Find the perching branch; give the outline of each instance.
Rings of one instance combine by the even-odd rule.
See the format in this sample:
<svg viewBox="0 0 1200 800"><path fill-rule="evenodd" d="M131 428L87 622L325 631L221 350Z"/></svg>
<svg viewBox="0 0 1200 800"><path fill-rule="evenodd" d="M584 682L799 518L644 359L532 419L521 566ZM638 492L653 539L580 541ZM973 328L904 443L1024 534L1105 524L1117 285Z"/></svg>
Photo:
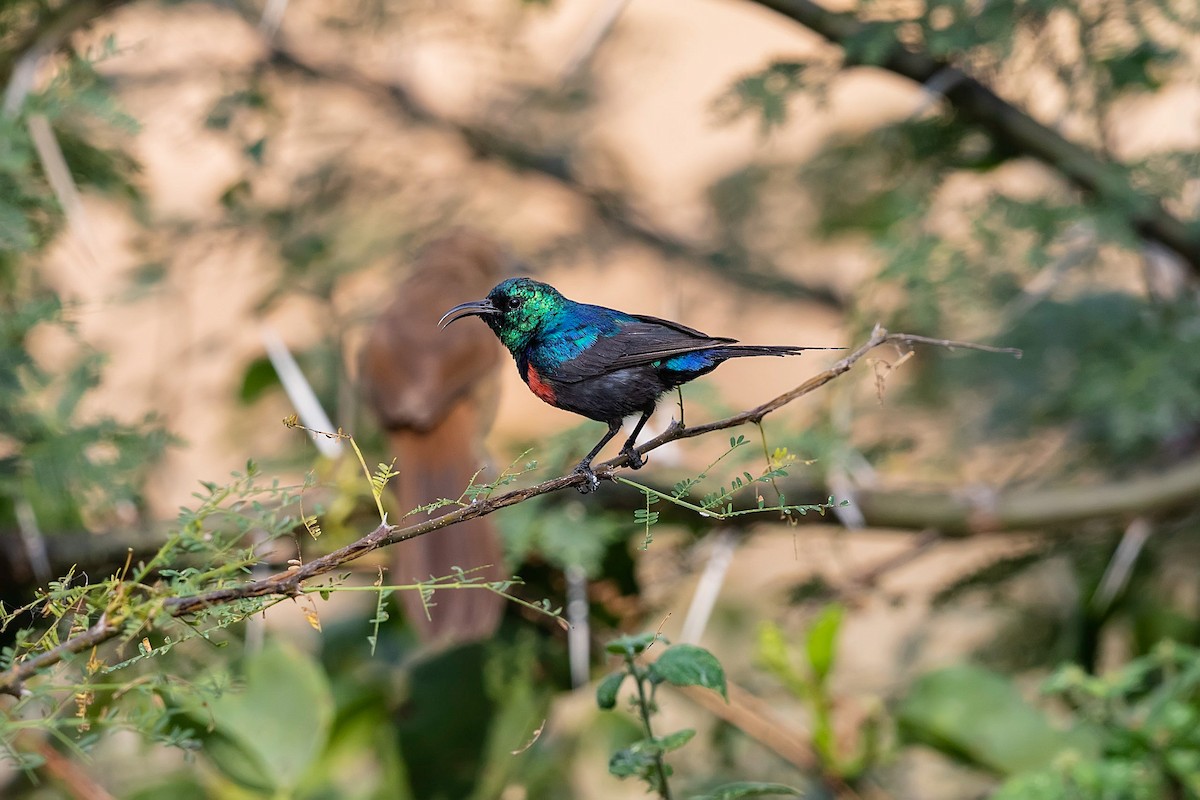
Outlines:
<svg viewBox="0 0 1200 800"><path fill-rule="evenodd" d="M370 533L349 545L270 577L190 596L168 598L163 603L163 610L173 617L180 617L208 608L259 597L298 597L304 584L382 547L421 536L534 498L581 484L585 479L582 475L573 473L495 496L475 498L470 504L436 518L405 526L381 524ZM775 410L816 390L847 372L874 348L883 344L920 342L1019 355L1019 351L944 340L932 340L906 334L892 334L878 325L864 344L826 370L793 389L753 409L704 425L686 428L676 425L636 449L642 455L671 442L760 421ZM0 692L19 693L23 682L38 672L72 654L78 653L117 636L122 627L103 618L84 633L69 638L53 649L18 663L0 675ZM626 456L619 456L594 467L596 477L610 479L616 469L627 464Z"/></svg>
<svg viewBox="0 0 1200 800"><path fill-rule="evenodd" d="M935 83L946 88L940 93L963 118L980 126L994 139L1020 153L1038 159L1122 215L1140 235L1177 253L1196 275L1200 275L1200 223L1181 220L1165 209L1158 198L1135 189L1126 171L1062 136L996 94L990 88L947 62L892 40L881 57L872 64L924 85ZM753 0L803 25L841 48L851 44L872 29L851 15L832 12L812 0Z"/></svg>

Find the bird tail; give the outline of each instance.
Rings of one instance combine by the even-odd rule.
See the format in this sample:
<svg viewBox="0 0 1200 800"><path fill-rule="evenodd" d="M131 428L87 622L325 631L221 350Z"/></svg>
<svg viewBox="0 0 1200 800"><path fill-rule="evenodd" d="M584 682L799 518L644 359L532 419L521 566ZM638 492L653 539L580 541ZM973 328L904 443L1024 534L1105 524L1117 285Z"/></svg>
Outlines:
<svg viewBox="0 0 1200 800"><path fill-rule="evenodd" d="M391 483L401 514L441 498L459 498L483 462L477 440L480 427L478 403L469 398L463 400L431 430L420 432L397 430L388 432L392 453L396 455L398 476ZM468 576L494 582L506 578L498 532L490 519L475 519L393 545L392 582L411 583L451 575L456 567L468 572ZM427 607L418 591L398 592L408 618L423 640L466 642L490 636L498 626L504 603L503 598L487 590L449 589L436 591ZM429 516L439 516L453 509L445 508L433 511Z"/></svg>
<svg viewBox="0 0 1200 800"><path fill-rule="evenodd" d="M756 356L781 356L798 355L807 350L840 350L845 348L831 347L780 346L735 345L730 345L715 348L715 352L723 359Z"/></svg>

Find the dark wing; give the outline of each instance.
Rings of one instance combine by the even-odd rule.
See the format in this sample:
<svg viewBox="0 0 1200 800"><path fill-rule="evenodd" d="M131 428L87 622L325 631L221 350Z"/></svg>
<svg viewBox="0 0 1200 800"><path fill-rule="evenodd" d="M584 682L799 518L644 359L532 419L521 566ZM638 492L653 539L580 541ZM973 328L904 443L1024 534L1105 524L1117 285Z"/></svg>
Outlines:
<svg viewBox="0 0 1200 800"><path fill-rule="evenodd" d="M650 316L631 315L632 321L622 322L618 331L613 335L602 337L575 358L561 364L554 374L557 380L569 383L631 367L643 365L680 355L736 343L735 339L724 337L711 337L699 331L675 322Z"/></svg>

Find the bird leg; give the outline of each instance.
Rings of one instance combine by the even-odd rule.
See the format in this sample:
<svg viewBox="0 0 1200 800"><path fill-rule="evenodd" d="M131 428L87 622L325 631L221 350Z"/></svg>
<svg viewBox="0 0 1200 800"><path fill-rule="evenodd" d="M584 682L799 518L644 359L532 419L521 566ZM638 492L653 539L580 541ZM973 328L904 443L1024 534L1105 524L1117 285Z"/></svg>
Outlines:
<svg viewBox="0 0 1200 800"><path fill-rule="evenodd" d="M621 420L608 422L609 428L606 433L592 449L579 463L572 472L581 474L586 478L586 482L578 487L579 493L586 494L596 489L599 484L599 480L591 469L591 462L599 452L620 430Z"/></svg>
<svg viewBox="0 0 1200 800"><path fill-rule="evenodd" d="M635 470L641 468L646 462L645 457L638 453L634 446L637 437L656 408L652 405L643 411L642 415L636 424L632 433L622 447L621 454L628 458L630 468Z"/></svg>

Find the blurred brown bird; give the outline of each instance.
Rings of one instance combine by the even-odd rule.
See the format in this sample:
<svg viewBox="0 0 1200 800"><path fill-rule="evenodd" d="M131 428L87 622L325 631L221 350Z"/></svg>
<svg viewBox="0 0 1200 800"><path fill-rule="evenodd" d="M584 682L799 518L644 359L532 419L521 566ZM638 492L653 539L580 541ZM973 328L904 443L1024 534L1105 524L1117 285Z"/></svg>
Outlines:
<svg viewBox="0 0 1200 800"><path fill-rule="evenodd" d="M394 299L374 324L359 357L359 375L363 395L387 435L398 475L391 483L401 513L437 499L459 497L479 468L488 462L482 442L494 419L497 391L497 371L504 351L486 326L460 326L444 332L438 329L438 319L447 307L482 296L502 277L507 261L498 244L478 231L458 230L428 244L397 289ZM407 583L451 574L453 566L466 570L491 565L470 575L496 581L506 578L498 533L489 518L468 521L394 546L391 582ZM491 635L498 625L505 600L492 592L472 589L436 591L428 620L418 592L399 592L408 619L424 640L445 644L471 641ZM431 513L436 517L453 509L445 508Z"/></svg>

